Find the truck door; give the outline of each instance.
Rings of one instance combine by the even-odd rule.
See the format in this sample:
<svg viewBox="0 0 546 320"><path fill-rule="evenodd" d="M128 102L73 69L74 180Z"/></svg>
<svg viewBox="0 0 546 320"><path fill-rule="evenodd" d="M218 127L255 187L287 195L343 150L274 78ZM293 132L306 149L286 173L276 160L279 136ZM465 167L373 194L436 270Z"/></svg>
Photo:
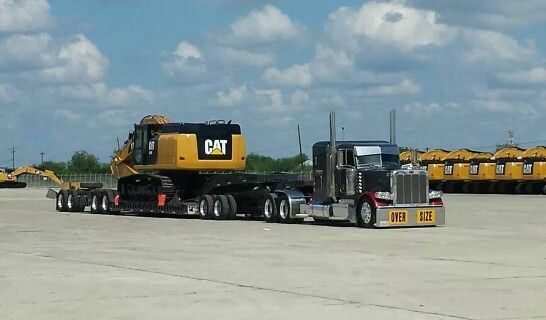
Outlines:
<svg viewBox="0 0 546 320"><path fill-rule="evenodd" d="M322 146L317 146L313 148L313 186L314 190L313 194L314 200L322 201L326 199L326 193L327 189L326 186L327 181L326 170L326 147Z"/></svg>

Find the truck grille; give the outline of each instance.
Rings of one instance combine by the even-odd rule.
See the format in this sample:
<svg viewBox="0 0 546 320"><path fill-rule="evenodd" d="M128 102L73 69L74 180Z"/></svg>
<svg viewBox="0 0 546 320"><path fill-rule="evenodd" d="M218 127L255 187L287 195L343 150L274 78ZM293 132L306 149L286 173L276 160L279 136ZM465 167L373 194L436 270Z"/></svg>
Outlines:
<svg viewBox="0 0 546 320"><path fill-rule="evenodd" d="M428 203L428 184L426 172L423 171L403 170L393 172L393 188L395 199L395 204L423 204Z"/></svg>

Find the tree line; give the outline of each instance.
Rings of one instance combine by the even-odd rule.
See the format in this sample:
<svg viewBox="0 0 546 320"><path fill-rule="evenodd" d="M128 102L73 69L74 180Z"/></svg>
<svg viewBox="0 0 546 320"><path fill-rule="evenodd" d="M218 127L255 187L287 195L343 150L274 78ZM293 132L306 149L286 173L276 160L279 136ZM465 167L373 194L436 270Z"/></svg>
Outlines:
<svg viewBox="0 0 546 320"><path fill-rule="evenodd" d="M43 164L34 166L43 169L53 170L57 175L70 174L93 174L110 173L110 164L101 162L97 156L84 151L76 151L72 156L70 160L66 162L46 161ZM247 155L246 164L246 171L251 172L294 172L305 171L311 171L311 166L305 162L309 159L305 154L282 158L274 158L267 156L252 153Z"/></svg>

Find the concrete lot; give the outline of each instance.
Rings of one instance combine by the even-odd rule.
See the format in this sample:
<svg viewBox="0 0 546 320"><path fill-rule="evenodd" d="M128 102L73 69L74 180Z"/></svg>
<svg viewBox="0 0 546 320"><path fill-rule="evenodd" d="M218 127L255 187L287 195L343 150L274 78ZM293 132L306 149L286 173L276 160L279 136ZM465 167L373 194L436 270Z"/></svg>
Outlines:
<svg viewBox="0 0 546 320"><path fill-rule="evenodd" d="M448 225L440 228L381 230L364 230L348 226L300 225L276 225L255 221L205 221L187 218L165 218L55 213L53 200L43 198L45 190L0 190L0 319L101 319L105 318L180 319L509 319L546 319L546 196L446 195Z"/></svg>

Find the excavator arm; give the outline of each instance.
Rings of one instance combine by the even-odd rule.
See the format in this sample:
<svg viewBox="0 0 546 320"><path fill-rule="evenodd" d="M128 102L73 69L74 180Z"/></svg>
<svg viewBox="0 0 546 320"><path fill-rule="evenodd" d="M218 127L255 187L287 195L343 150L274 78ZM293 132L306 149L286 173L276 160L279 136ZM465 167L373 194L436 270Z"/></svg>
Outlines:
<svg viewBox="0 0 546 320"><path fill-rule="evenodd" d="M18 181L18 177L24 174L36 175L48 178L58 185L61 186L63 182L53 171L49 170L43 170L37 169L33 167L23 166L25 167L20 167L9 173L4 173L0 174L0 188L22 188L26 187L26 184Z"/></svg>

